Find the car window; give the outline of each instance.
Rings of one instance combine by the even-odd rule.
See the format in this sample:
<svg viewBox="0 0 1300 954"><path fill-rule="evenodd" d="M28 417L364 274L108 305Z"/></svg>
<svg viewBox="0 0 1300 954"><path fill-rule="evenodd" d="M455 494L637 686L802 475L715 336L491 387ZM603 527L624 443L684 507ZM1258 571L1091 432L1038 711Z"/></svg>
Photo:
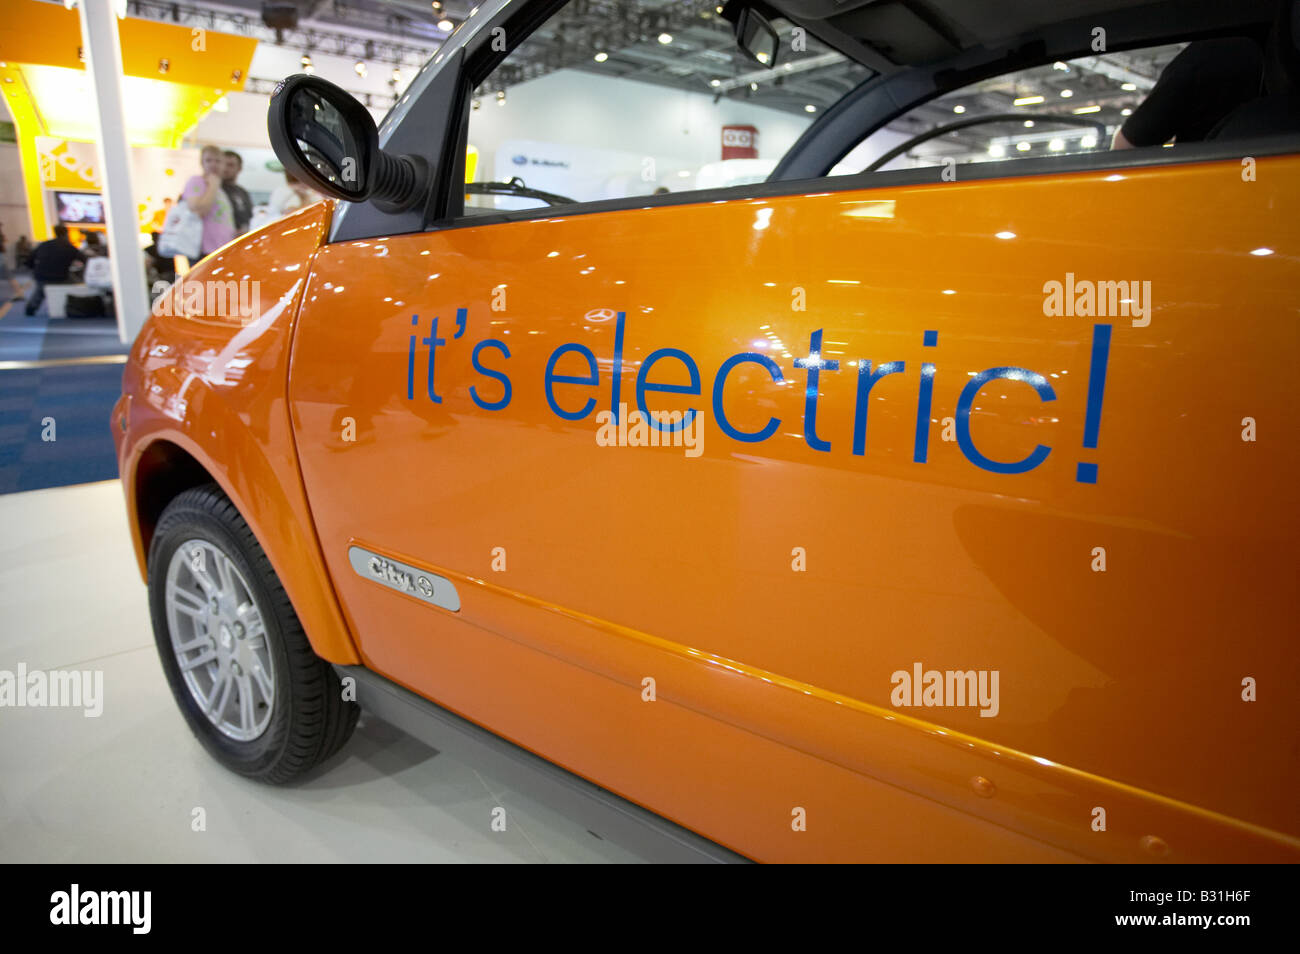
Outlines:
<svg viewBox="0 0 1300 954"><path fill-rule="evenodd" d="M781 40L773 69L748 57L737 47L731 23L697 4L664 4L659 11L632 18L621 3L573 0L511 52L473 92L468 123L465 213L537 208L764 182L779 160L817 116L873 74L868 70L783 20L772 22Z"/></svg>
<svg viewBox="0 0 1300 954"><path fill-rule="evenodd" d="M877 167L880 171L939 165L949 161L962 164L1069 155L1108 149L1114 133L1149 94L1165 67L1186 44L1169 44L1138 50L1087 56L1003 74L942 95L907 112L866 137L831 170L830 175L858 174L908 143L916 143ZM954 128L924 141L917 138L946 126Z"/></svg>

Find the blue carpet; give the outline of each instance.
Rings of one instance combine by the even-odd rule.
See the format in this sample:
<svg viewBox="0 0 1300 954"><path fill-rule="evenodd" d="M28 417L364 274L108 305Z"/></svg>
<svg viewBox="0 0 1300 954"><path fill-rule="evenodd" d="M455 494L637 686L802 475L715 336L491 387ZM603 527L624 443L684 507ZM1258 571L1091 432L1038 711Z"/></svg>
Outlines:
<svg viewBox="0 0 1300 954"><path fill-rule="evenodd" d="M121 389L122 363L0 368L0 494L117 478L109 415ZM88 357L126 353L126 348L118 339L115 319L50 319L43 308L34 316L25 316L21 302L12 305L0 304L0 364L75 360ZM53 418L53 440L42 439L49 432L43 420Z"/></svg>
<svg viewBox="0 0 1300 954"><path fill-rule="evenodd" d="M111 479L118 477L109 419L112 407L121 392L122 364L97 364L0 371L0 494ZM43 440L47 417L53 419L53 440Z"/></svg>

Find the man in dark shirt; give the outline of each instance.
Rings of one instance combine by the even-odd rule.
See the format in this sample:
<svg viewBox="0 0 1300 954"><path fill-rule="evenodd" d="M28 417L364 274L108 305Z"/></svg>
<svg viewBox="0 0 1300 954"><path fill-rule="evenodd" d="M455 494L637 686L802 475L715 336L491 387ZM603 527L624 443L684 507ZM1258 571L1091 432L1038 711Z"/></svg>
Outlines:
<svg viewBox="0 0 1300 954"><path fill-rule="evenodd" d="M242 234L247 231L252 215L252 205L251 198L246 190L236 184L236 180L242 170L242 158L235 152L226 150L223 154L222 187L228 198L232 207L236 234Z"/></svg>
<svg viewBox="0 0 1300 954"><path fill-rule="evenodd" d="M54 227L54 238L39 244L30 255L29 262L32 269L35 286L25 308L26 315L33 315L44 301L46 284L67 284L69 280L69 269L74 262L85 262L86 254L75 247L68 238L66 225L59 224Z"/></svg>
<svg viewBox="0 0 1300 954"><path fill-rule="evenodd" d="M1162 145L1172 139L1179 143L1203 141L1214 127L1235 108L1259 95L1264 63L1263 50L1259 43L1244 37L1196 41L1189 44L1165 67L1153 89L1116 133L1112 148L1116 149Z"/></svg>

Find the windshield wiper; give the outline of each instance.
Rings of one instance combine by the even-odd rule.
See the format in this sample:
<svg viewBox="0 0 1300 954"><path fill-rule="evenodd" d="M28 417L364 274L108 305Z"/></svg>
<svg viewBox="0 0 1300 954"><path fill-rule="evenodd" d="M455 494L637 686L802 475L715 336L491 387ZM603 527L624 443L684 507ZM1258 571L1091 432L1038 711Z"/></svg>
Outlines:
<svg viewBox="0 0 1300 954"><path fill-rule="evenodd" d="M536 199L553 206L576 203L574 199L556 194L530 188L518 177L513 177L507 182L481 182L467 183L464 188L465 194L505 195Z"/></svg>

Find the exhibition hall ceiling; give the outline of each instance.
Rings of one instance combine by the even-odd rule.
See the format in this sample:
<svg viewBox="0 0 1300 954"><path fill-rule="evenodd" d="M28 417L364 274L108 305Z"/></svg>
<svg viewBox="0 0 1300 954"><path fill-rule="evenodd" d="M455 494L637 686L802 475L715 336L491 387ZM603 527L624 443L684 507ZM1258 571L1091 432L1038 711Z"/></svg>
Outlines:
<svg viewBox="0 0 1300 954"><path fill-rule="evenodd" d="M808 49L768 69L743 56L735 46L731 25L720 16L714 0L572 0L563 14L545 25L478 90L488 96L560 69L575 69L719 97L734 98L792 113L824 109L873 72L808 38ZM389 70L400 66L402 84L470 12L473 0L297 0L297 25L276 32L263 23L263 0L188 1L130 0L131 15L188 22L206 19L211 29L257 36L263 44L276 44L311 55L345 57ZM889 126L899 132L911 133L962 117L1032 108L1037 112L1066 116L1087 115L1113 129L1142 100L1178 46L1152 50L1102 53L990 80L933 101ZM1027 128L1021 135L980 127L952 132L920 149L923 154L967 157L1029 141L1034 149L1047 147L1048 130ZM1078 126L1065 132L1066 151L1073 151L1089 131ZM386 109L392 97L367 95L369 105ZM783 50L788 50L791 24L782 22ZM253 76L254 87L280 78ZM389 85L394 95L402 89L396 73ZM348 88L350 76L326 76Z"/></svg>

